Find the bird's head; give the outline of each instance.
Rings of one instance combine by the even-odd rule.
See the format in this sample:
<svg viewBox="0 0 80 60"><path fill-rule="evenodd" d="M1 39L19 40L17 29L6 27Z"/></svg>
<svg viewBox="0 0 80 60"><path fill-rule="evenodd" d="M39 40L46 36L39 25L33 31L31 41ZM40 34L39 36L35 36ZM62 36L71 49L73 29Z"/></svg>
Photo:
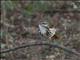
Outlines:
<svg viewBox="0 0 80 60"><path fill-rule="evenodd" d="M48 22L43 22L42 21L41 26L46 27L47 27L49 26Z"/></svg>

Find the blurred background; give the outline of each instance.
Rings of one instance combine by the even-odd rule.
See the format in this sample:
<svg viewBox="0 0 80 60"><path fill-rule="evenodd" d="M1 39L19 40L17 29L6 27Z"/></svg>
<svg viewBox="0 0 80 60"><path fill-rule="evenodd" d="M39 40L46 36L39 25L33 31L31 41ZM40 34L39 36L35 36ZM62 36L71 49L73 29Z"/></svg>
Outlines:
<svg viewBox="0 0 80 60"><path fill-rule="evenodd" d="M8 1L2 0L1 3L0 13L1 17L0 26L0 44L1 44L0 49L3 50L4 50L20 46L27 44L38 43L42 43L43 41L48 42L49 40L41 36L38 30L38 26L40 23L41 22L47 21L50 25L51 26L56 27L58 29L57 34L58 34L60 38L59 39L55 39L50 42L54 43L59 44L68 48L75 50L80 53L80 2L79 0L73 1L74 0L67 1L63 0L63 1L58 0L56 1L45 1L41 0L37 1L37 0L32 1L26 0L6 0ZM69 53L57 48L57 49L52 47L46 46L36 46L32 47L28 47L24 48L14 51L8 53L0 54L1 55L0 58L2 60L80 60L78 56Z"/></svg>

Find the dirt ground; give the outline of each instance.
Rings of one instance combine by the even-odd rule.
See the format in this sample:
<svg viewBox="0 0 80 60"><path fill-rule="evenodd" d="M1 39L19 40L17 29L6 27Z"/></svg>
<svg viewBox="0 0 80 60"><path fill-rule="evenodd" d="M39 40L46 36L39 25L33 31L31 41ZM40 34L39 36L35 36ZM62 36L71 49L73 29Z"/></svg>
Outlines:
<svg viewBox="0 0 80 60"><path fill-rule="evenodd" d="M15 1L11 0L7 1L3 0L5 1L1 1L0 16L1 14L0 28L1 26L0 33L0 42L1 46L0 47L1 51L8 49L15 48L13 47L18 47L26 44L39 43L47 42L64 46L69 49L74 50L79 54L80 54L80 1L76 0L76 1L59 1L61 0L55 1L45 1L41 0L39 1L19 0L21 1L17 0L18 1L14 0ZM2 60L80 60L80 56L77 56L73 54L58 48L47 46L32 46L30 47L22 48L17 50L6 53L0 53L1 59ZM38 26L41 22L47 21L48 22L50 26L54 27L58 30L56 34L60 37L57 39L55 39L51 40L51 41L44 37L39 33Z"/></svg>

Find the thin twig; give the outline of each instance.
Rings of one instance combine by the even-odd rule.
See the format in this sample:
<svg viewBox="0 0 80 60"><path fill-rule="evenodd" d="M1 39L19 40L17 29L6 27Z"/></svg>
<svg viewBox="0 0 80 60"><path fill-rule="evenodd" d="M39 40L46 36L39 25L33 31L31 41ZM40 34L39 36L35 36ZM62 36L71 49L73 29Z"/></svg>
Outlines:
<svg viewBox="0 0 80 60"><path fill-rule="evenodd" d="M44 11L44 13L55 13L53 12L57 13L55 12L66 13L70 12L75 13L80 13L80 11L78 10L69 10L71 11L67 10L60 9L56 9L54 10L49 11L51 10L48 11Z"/></svg>
<svg viewBox="0 0 80 60"><path fill-rule="evenodd" d="M43 45L44 45L53 47L62 49L67 52L74 54L80 57L80 53L76 52L78 51L71 50L63 46L55 44L44 43L41 43L37 44L29 44L18 47L12 48L13 49L8 49L0 51L0 55L2 53L6 53L17 50L23 48L34 46L40 45L38 46Z"/></svg>

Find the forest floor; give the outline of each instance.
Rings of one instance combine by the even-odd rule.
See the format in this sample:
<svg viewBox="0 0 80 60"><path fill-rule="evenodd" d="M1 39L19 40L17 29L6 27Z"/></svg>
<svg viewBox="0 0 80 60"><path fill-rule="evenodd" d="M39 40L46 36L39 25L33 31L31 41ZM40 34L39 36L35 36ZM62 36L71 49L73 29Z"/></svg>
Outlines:
<svg viewBox="0 0 80 60"><path fill-rule="evenodd" d="M57 33L56 34L60 37L57 39L53 39L55 40L50 41L50 43L57 44L63 46L64 46L69 49L74 50L78 53L80 54L80 1L62 1L58 0L60 1L30 1L23 0L19 1L20 0L15 1L9 0L10 1L6 0L8 1L1 1L1 5L0 12L1 10L0 16L1 14L0 28L1 26L0 33L0 40L1 48L0 46L1 51L8 49L15 48L13 47L18 47L27 44L33 44L39 43L48 42L49 40L40 35L39 31L38 30L38 25L42 22L46 21L52 26L58 29ZM80 60L80 57L63 50L58 48L47 46L33 46L29 47L23 48L17 50L5 53L0 53L1 55L1 60Z"/></svg>

